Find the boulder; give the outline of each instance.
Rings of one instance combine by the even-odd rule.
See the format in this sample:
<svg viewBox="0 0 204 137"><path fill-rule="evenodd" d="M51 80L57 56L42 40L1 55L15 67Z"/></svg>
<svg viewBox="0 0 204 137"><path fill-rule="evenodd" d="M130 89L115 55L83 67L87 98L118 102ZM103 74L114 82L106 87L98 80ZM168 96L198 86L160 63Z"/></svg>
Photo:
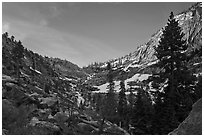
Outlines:
<svg viewBox="0 0 204 137"><path fill-rule="evenodd" d="M202 135L202 99L199 99L193 106L193 108L189 115L178 127L178 128L168 134L171 135Z"/></svg>
<svg viewBox="0 0 204 137"><path fill-rule="evenodd" d="M2 123L4 128L4 126L6 127L10 124L11 124L17 120L18 118L17 116L19 113L18 109L14 106L12 102L6 99L3 99L2 102Z"/></svg>
<svg viewBox="0 0 204 137"><path fill-rule="evenodd" d="M16 82L15 79L14 79L9 76L3 74L2 77L2 81L11 82Z"/></svg>
<svg viewBox="0 0 204 137"><path fill-rule="evenodd" d="M94 131L98 131L96 130L98 129L89 124L85 123L78 123L77 126L78 126L79 134L81 133L82 134L87 134L85 135L90 134Z"/></svg>
<svg viewBox="0 0 204 137"><path fill-rule="evenodd" d="M38 99L42 102L39 104L47 104L48 106L52 106L53 105L57 102L57 98L53 97L49 97L45 98L40 98Z"/></svg>
<svg viewBox="0 0 204 137"><path fill-rule="evenodd" d="M110 123L112 124L108 127L104 129L104 133L108 135L129 135L129 133L125 130L121 128L115 124Z"/></svg>
<svg viewBox="0 0 204 137"><path fill-rule="evenodd" d="M60 128L56 125L53 123L46 121L40 121L37 117L33 117L30 122L29 125L30 126L35 127L35 126L46 129L49 131L54 132L59 132L60 130Z"/></svg>

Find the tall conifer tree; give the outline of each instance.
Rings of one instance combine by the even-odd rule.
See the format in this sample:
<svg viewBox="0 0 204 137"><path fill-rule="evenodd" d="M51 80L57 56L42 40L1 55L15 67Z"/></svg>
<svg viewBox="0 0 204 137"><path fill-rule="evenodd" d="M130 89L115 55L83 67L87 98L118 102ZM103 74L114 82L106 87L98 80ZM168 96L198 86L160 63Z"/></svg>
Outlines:
<svg viewBox="0 0 204 137"><path fill-rule="evenodd" d="M112 67L110 63L108 63L107 66L108 73L107 76L107 80L109 84L107 87L107 93L104 98L102 103L101 110L101 114L102 118L100 124L99 130L99 134L102 134L103 132L103 127L105 120L108 120L112 122L116 122L113 120L115 120L117 112L117 104L115 94L114 87L115 89L115 84L113 80L113 74Z"/></svg>
<svg viewBox="0 0 204 137"><path fill-rule="evenodd" d="M107 68L108 71L107 80L109 84L107 88L108 92L105 99L105 113L104 113L106 118L109 120L112 120L116 115L117 105L115 93L115 84L113 80L113 71L110 63L108 63Z"/></svg>
<svg viewBox="0 0 204 137"><path fill-rule="evenodd" d="M20 40L18 43L17 42L15 46L12 50L12 55L13 59L16 63L16 73L19 81L20 75L20 68L22 64L20 63L22 63L22 59L24 56L24 48ZM14 40L14 37L13 38Z"/></svg>
<svg viewBox="0 0 204 137"><path fill-rule="evenodd" d="M188 94L192 89L190 85L193 83L192 76L189 72L186 65L187 61L187 57L186 52L188 47L185 40L183 38L184 34L179 26L178 21L174 17L173 12L171 12L170 17L159 42L159 46L155 47L156 55L159 61L158 66L161 70L160 72L154 80L160 85L158 91L164 93L158 94L158 103L156 107L156 115L163 114L156 120L158 124L155 123L157 128L159 132L158 134L166 134L172 130L178 125L179 121L178 117L180 109L185 105L185 110L181 109L187 113L189 112L191 104L186 107L185 100L188 96ZM163 86L161 86L162 84L163 82ZM185 118L180 118L183 119Z"/></svg>
<svg viewBox="0 0 204 137"><path fill-rule="evenodd" d="M123 79L120 83L120 88L119 97L118 108L118 112L122 126L123 127L127 114L127 101L125 91L125 89L126 91L125 86Z"/></svg>

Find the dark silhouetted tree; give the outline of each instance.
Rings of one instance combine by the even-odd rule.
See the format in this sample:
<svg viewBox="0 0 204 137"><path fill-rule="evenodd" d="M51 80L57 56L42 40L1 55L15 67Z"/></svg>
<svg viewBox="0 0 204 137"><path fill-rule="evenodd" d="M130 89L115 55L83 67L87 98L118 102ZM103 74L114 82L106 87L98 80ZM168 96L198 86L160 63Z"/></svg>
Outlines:
<svg viewBox="0 0 204 137"><path fill-rule="evenodd" d="M153 127L157 128L157 134L167 134L171 131L178 126L179 122L178 118L182 116L179 113L181 109L187 113L191 110L191 105L184 103L185 98L188 97L190 90L192 90L191 84L193 83L193 77L189 72L186 64L187 60L186 52L188 47L185 40L183 39L184 33L183 35L182 30L179 26L178 22L174 17L173 13L171 11L170 19L169 17L167 25L164 30L158 45L155 49L156 53L156 56L159 60L157 65L161 70L154 79L154 82L158 83L159 86L157 88L158 92L163 92L156 98L159 100L155 110L156 110L155 115L161 115L161 117L157 117L159 118L154 121L157 121ZM184 119L186 115L184 117L179 119Z"/></svg>
<svg viewBox="0 0 204 137"><path fill-rule="evenodd" d="M115 89L115 84L113 80L113 71L110 63L108 63L107 68L108 72L107 76L107 80L109 84L107 87L107 93L104 98L102 108L102 117L101 124L99 130L99 134L102 134L103 130L103 125L106 119L107 120L108 120L112 122L115 122L117 115L117 104L115 92L114 87Z"/></svg>
<svg viewBox="0 0 204 137"><path fill-rule="evenodd" d="M131 116L131 124L134 128L135 129L131 131L133 135L134 134L151 134L151 124L152 114L153 108L152 110L152 105L149 93L146 91L145 84L146 83L142 82L137 81L137 86L136 90L137 92L136 97L133 108L133 112Z"/></svg>
<svg viewBox="0 0 204 137"><path fill-rule="evenodd" d="M124 81L121 81L120 84L119 100L118 105L118 113L120 118L121 126L124 127L125 121L126 123L127 113L127 101L125 91L126 91Z"/></svg>
<svg viewBox="0 0 204 137"><path fill-rule="evenodd" d="M14 42L14 38L16 37L12 36L11 37L11 41Z"/></svg>
<svg viewBox="0 0 204 137"><path fill-rule="evenodd" d="M110 63L108 63L107 68L108 71L107 80L109 84L107 87L107 92L105 100L105 111L106 109L105 117L109 120L110 120L115 116L116 116L117 103L116 100L115 91L114 87L115 89L115 84L113 80L113 73L112 68Z"/></svg>
<svg viewBox="0 0 204 137"><path fill-rule="evenodd" d="M21 41L19 41L12 50L12 55L13 59L16 63L15 62L16 68L16 73L19 80L20 77L20 68L22 64L22 59L24 56L24 47L22 45Z"/></svg>

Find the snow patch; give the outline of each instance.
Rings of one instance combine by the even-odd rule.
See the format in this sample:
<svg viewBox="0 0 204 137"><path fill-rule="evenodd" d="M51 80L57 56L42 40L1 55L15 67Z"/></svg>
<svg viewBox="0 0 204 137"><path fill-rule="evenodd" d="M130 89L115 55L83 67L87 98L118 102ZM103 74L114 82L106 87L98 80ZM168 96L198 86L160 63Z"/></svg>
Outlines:
<svg viewBox="0 0 204 137"><path fill-rule="evenodd" d="M73 79L65 77L63 80L72 81Z"/></svg>
<svg viewBox="0 0 204 137"><path fill-rule="evenodd" d="M42 89L37 86L35 86L35 88L41 91L44 90Z"/></svg>
<svg viewBox="0 0 204 137"><path fill-rule="evenodd" d="M140 81L147 80L150 75L151 77L151 74L135 74L134 76L124 81L126 82L139 80Z"/></svg>
<svg viewBox="0 0 204 137"><path fill-rule="evenodd" d="M39 74L43 74L41 72L37 70L32 68L32 67L29 68Z"/></svg>
<svg viewBox="0 0 204 137"><path fill-rule="evenodd" d="M135 74L134 76L130 78L125 80L125 87L128 88L129 88L128 83L128 82L133 81L138 81L136 80L140 81L147 80L150 75L151 77L151 74ZM104 84L99 86L95 86L100 90L98 91L92 91L95 93L107 93L107 89L108 83L106 83ZM114 88L116 92L119 92L120 90L120 81L114 81L115 85L115 88Z"/></svg>
<svg viewBox="0 0 204 137"><path fill-rule="evenodd" d="M157 63L159 61L157 60L152 62L151 62L146 65L149 66L150 66Z"/></svg>
<svg viewBox="0 0 204 137"><path fill-rule="evenodd" d="M124 71L126 71L131 67L133 68L140 67L143 65L135 64L136 65L129 64L128 66L124 68Z"/></svg>

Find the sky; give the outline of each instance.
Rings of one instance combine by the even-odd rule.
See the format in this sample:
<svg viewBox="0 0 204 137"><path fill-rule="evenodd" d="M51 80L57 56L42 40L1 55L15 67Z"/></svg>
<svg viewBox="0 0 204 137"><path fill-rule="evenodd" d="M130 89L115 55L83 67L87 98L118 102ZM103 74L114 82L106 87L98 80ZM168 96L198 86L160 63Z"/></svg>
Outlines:
<svg viewBox="0 0 204 137"><path fill-rule="evenodd" d="M50 2L22 2L18 3L14 2L3 2L2 7L2 33L7 32L15 37L16 40L21 40L24 47L44 56L52 57L56 57L67 60L82 67L94 62L101 62L120 57L135 51L136 47L146 43L155 32L163 27L167 22L171 11L177 14L189 8L194 3L187 2L171 3L163 2L119 2L95 2L97 3L89 2L60 2L56 3Z"/></svg>

